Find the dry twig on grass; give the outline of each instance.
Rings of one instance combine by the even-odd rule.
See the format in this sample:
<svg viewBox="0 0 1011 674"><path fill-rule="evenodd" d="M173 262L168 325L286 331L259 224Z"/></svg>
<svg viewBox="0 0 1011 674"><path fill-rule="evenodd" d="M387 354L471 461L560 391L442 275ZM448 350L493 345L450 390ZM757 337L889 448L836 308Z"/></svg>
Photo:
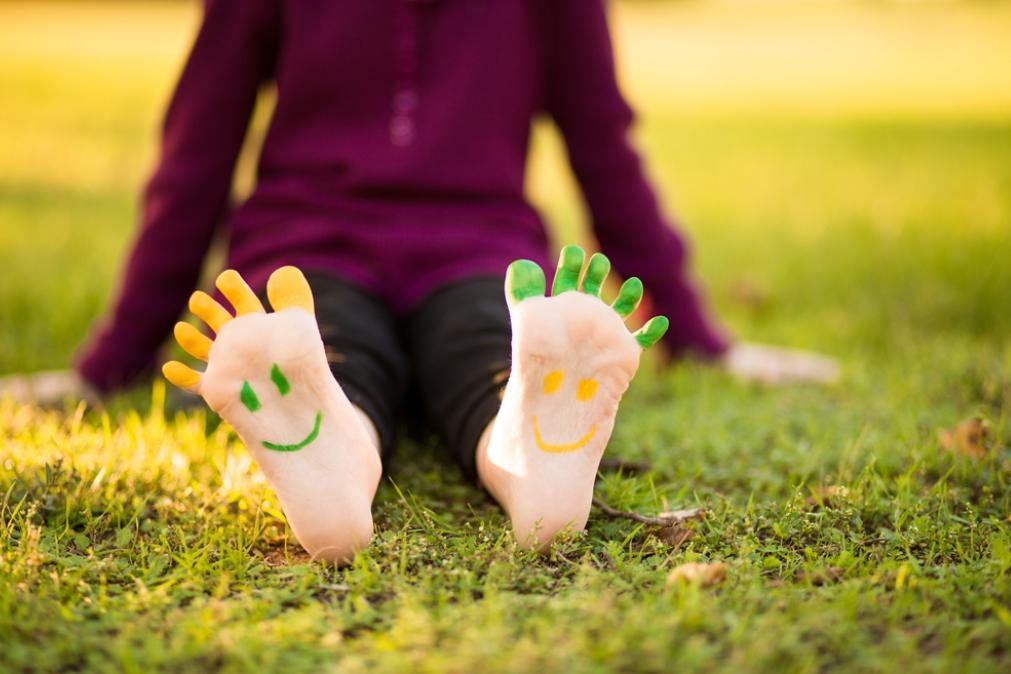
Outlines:
<svg viewBox="0 0 1011 674"><path fill-rule="evenodd" d="M619 519L627 519L644 524L650 527L649 533L655 536L672 548L677 548L695 534L692 529L681 525L687 521L702 519L705 514L704 509L698 508L680 510L660 513L655 516L649 516L634 512L617 510L595 497L592 502L608 517Z"/></svg>
<svg viewBox="0 0 1011 674"><path fill-rule="evenodd" d="M621 511L613 508L599 499L594 497L593 502L605 515L614 518L628 519L644 524L665 527L672 527L687 521L702 519L705 515L705 510L700 508L686 509L660 513L655 516L648 516L629 511Z"/></svg>

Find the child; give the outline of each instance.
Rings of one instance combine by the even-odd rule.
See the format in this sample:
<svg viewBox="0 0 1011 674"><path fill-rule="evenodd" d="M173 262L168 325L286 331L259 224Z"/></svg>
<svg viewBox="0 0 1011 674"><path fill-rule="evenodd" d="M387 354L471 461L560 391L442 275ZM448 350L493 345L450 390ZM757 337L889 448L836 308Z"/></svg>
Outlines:
<svg viewBox="0 0 1011 674"><path fill-rule="evenodd" d="M426 411L467 473L477 476L509 513L520 543L542 547L562 528L584 526L594 478L620 396L637 365L639 344L622 328L619 316L637 293L634 281L617 313L595 297L607 265L604 257L591 258L581 292L536 298L548 246L542 221L524 198L523 183L531 120L543 111L557 123L593 218L595 237L620 274L638 274L649 287L654 307L673 322L665 342L670 349L718 357L728 352L728 340L706 315L686 273L685 246L661 215L637 154L626 137L633 116L618 90L603 0L333 0L207 0L204 20L166 115L161 157L144 195L142 221L110 319L94 336L76 365L82 378L98 392L112 391L146 373L195 284L215 231L227 233L229 271L217 283L240 317L233 320L210 296L196 294L189 307L216 331L215 350L194 328L177 326L177 338L192 354L211 359L203 378L170 364L168 378L203 395L210 405L235 425L280 494L297 537L315 557L344 560L372 534L368 509L380 471L378 449L388 452L406 389L414 384ZM260 85L276 81L277 103L259 160L257 185L251 197L233 211L227 206L232 174ZM581 250L566 248L553 288L574 291L583 263ZM511 304L502 295L503 276L510 262L520 259L507 281ZM252 288L269 297L277 312L267 315ZM659 335L660 321L648 326L646 343Z"/></svg>

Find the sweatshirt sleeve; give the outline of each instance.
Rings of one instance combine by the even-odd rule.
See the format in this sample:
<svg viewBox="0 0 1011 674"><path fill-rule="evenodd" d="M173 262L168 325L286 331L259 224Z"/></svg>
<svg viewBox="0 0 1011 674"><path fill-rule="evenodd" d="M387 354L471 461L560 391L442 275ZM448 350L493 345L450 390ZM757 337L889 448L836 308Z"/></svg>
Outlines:
<svg viewBox="0 0 1011 674"><path fill-rule="evenodd" d="M271 76L275 55L278 20L272 0L206 0L202 23L167 110L163 126L159 159L142 195L140 225L121 279L118 294L104 320L99 324L80 353L76 365L81 377L104 393L129 384L154 365L157 354L195 286L215 231L227 212L234 169L261 83Z"/></svg>
<svg viewBox="0 0 1011 674"><path fill-rule="evenodd" d="M570 161L591 215L595 233L602 251L620 274L640 276L657 312L670 318L671 326L664 340L675 353L690 351L713 357L728 349L728 336L707 312L688 271L688 248L682 236L665 220L640 158L628 138L634 115L618 88L604 0L549 0L550 14L544 28L548 31L545 41L547 64L544 99L546 111L555 121L565 141Z"/></svg>

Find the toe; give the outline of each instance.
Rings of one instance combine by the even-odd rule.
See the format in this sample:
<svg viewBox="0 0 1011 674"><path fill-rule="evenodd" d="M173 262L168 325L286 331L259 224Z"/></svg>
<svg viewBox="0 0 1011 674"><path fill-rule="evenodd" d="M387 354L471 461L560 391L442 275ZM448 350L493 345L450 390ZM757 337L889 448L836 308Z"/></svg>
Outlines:
<svg viewBox="0 0 1011 674"><path fill-rule="evenodd" d="M645 323L640 329L633 333L633 336L642 348L649 348L658 342L668 330L669 326L669 320L663 316L655 316Z"/></svg>
<svg viewBox="0 0 1011 674"><path fill-rule="evenodd" d="M202 291L196 291L191 296L189 302L189 308L191 312L209 326L214 333L219 333L222 327L234 318L230 313L208 294Z"/></svg>
<svg viewBox="0 0 1011 674"><path fill-rule="evenodd" d="M564 246L561 250L552 288L552 297L578 288L579 278L583 266L585 254L581 247L572 244Z"/></svg>
<svg viewBox="0 0 1011 674"><path fill-rule="evenodd" d="M624 318L633 313L638 306L643 296L643 285L640 279L636 277L630 277L621 286L619 293L612 306L617 313Z"/></svg>
<svg viewBox="0 0 1011 674"><path fill-rule="evenodd" d="M174 332L175 339L180 346L186 353L195 358L207 362L212 341L189 323L180 322L175 325Z"/></svg>
<svg viewBox="0 0 1011 674"><path fill-rule="evenodd" d="M505 284L505 288L507 300L510 304L515 304L532 297L544 297L546 283L543 270L533 261L522 259L511 263L507 269Z"/></svg>
<svg viewBox="0 0 1011 674"><path fill-rule="evenodd" d="M595 253L589 260L582 287L583 292L596 297L600 296L602 286L610 270L610 262L607 257L600 253Z"/></svg>
<svg viewBox="0 0 1011 674"><path fill-rule="evenodd" d="M200 374L179 361L167 361L162 368L162 372L166 379L179 388L190 391L196 392L199 387L201 378Z"/></svg>
<svg viewBox="0 0 1011 674"><path fill-rule="evenodd" d="M314 315L314 302L312 292L307 280L301 270L293 266L286 266L278 269L272 273L267 283L267 292L271 305L275 311L281 311L288 308L301 308L311 315Z"/></svg>
<svg viewBox="0 0 1011 674"><path fill-rule="evenodd" d="M221 273L216 280L215 285L234 308L237 316L253 313L264 313L264 307L255 294L238 272L230 269Z"/></svg>

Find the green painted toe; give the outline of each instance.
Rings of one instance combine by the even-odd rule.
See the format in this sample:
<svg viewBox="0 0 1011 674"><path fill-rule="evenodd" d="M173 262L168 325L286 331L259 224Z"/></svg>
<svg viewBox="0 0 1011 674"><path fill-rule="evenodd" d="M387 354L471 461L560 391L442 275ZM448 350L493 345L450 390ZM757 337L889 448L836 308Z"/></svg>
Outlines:
<svg viewBox="0 0 1011 674"><path fill-rule="evenodd" d="M624 318L628 316L635 311L641 300L643 295L643 285L640 279L636 277L630 277L621 286L618 296L612 306L617 313Z"/></svg>
<svg viewBox="0 0 1011 674"><path fill-rule="evenodd" d="M656 316L652 318L638 330L632 334L643 349L649 348L658 342L668 330L669 326L669 320L663 316Z"/></svg>
<svg viewBox="0 0 1011 674"><path fill-rule="evenodd" d="M520 259L511 263L507 269L505 285L507 299L512 303L516 303L531 297L544 296L546 283L543 270L532 260Z"/></svg>
<svg viewBox="0 0 1011 674"><path fill-rule="evenodd" d="M581 247L571 244L563 247L560 253L558 264L552 288L552 295L556 296L578 288L579 278L584 263L585 253Z"/></svg>
<svg viewBox="0 0 1011 674"><path fill-rule="evenodd" d="M505 283L506 296L511 305L532 297L544 297L546 285L544 271L532 260L520 259L511 263L507 269ZM568 291L579 289L579 282L585 257L584 251L577 245L567 245L561 250L558 266L552 288L552 295L556 296ZM602 287L610 270L610 261L602 253L594 253L588 262L582 285L582 292L599 298ZM636 310L643 296L643 284L638 277L630 277L622 285L612 307L622 318L626 318ZM662 316L654 316L632 335L643 349L651 347L659 341L669 328L669 320Z"/></svg>
<svg viewBox="0 0 1011 674"><path fill-rule="evenodd" d="M607 257L600 253L594 253L590 258L583 281L582 291L585 293L599 298L602 286L610 270L610 262Z"/></svg>

